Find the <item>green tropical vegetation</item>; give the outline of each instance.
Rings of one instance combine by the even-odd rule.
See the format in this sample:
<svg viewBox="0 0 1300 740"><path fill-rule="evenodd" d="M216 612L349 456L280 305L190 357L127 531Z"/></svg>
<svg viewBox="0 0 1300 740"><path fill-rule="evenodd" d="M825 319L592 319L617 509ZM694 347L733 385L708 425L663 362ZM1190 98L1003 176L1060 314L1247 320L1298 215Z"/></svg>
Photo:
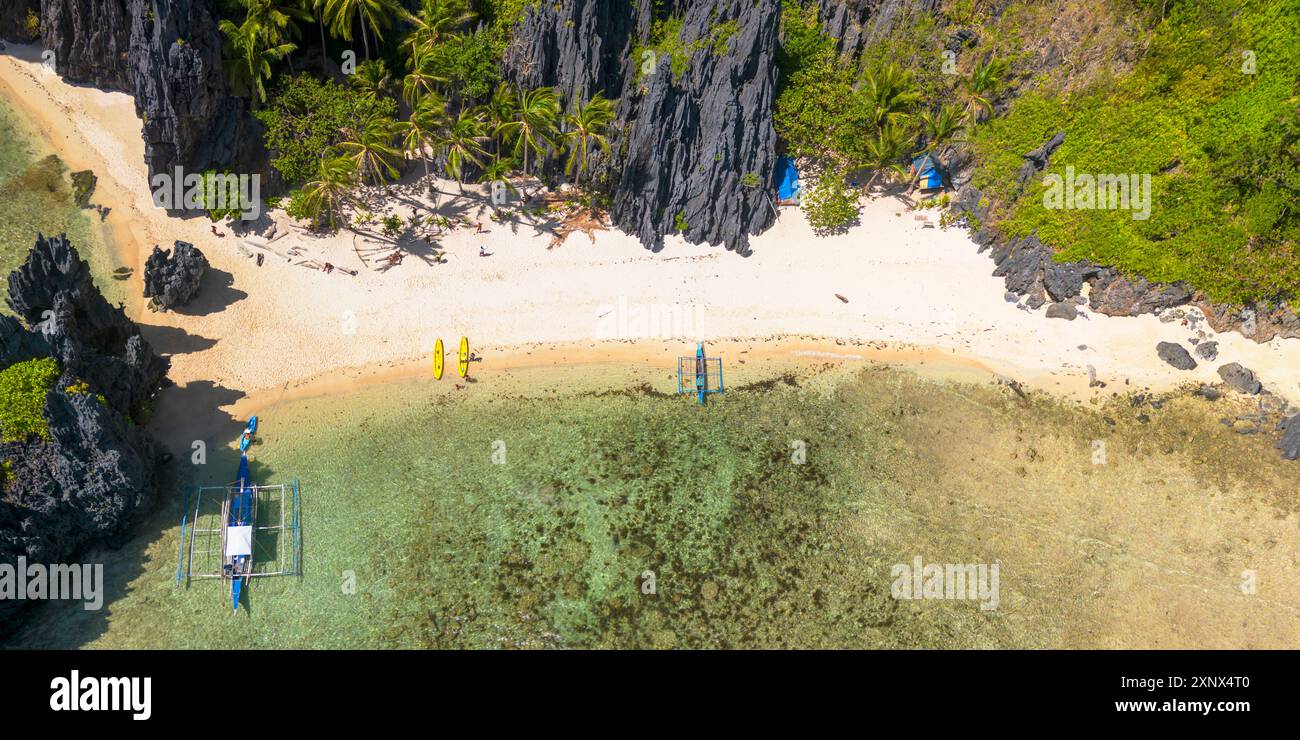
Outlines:
<svg viewBox="0 0 1300 740"><path fill-rule="evenodd" d="M1091 259L1158 282L1186 281L1217 301L1229 304L1300 296L1300 137L1300 43L1300 8L1294 3L1208 1L1172 4L1151 35L1148 52L1129 73L1067 94L1045 90L1027 92L1002 115L975 130L970 142L982 165L974 182L988 194L1003 230L1016 236L1035 232L1065 260ZM1066 165L1081 173L1148 174L1151 178L1151 218L1135 220L1129 210L1082 210L1045 207L1041 177L1022 189L1016 178L1022 154L1039 146L1060 130L1067 134L1045 174L1066 175Z"/></svg>
<svg viewBox="0 0 1300 740"><path fill-rule="evenodd" d="M46 398L59 375L58 365L53 358L39 358L16 363L0 371L0 442L21 442L33 437L49 440L49 425L43 414Z"/></svg>
<svg viewBox="0 0 1300 740"><path fill-rule="evenodd" d="M501 61L509 29L533 3L528 1L423 0L415 11L391 0L301 0L295 4L265 0L223 0L219 6L235 89L255 101L273 166L292 189L283 204L289 214L328 230L348 225L348 212L359 186L384 186L401 177L408 160L417 160L426 178L437 172L453 180L506 181L509 190L519 191L508 179L516 175L540 175L556 162L583 188L600 188L597 166L609 153L616 102L597 92L586 100L562 101L553 88L522 89L500 80ZM349 43L359 34L365 56L341 85L317 69L293 73L292 60L300 33L297 21L316 23L326 56L339 53L329 42Z"/></svg>
<svg viewBox="0 0 1300 740"><path fill-rule="evenodd" d="M994 15L986 2L948 0L937 16L909 17L855 58L842 58L819 24L817 2L783 2L776 127L782 146L809 171L869 169L868 184L888 183L906 175L909 158L956 143L966 144L976 163L974 181L992 210L980 223L1016 237L1034 233L1064 260L1088 259L1160 282L1185 281L1215 301L1235 304L1292 299L1300 294L1300 212L1300 77L1300 4L1216 0L1194 3L1084 1L1064 20L1050 4L1011 2ZM1079 173L1151 176L1151 218L1135 219L1131 210L1054 208L1044 203L1044 175L1066 176L1066 166ZM1066 134L1047 171L1022 185L1019 175L1025 156L1059 132ZM950 41L958 28L970 31L970 42L951 53Z"/></svg>
<svg viewBox="0 0 1300 740"><path fill-rule="evenodd" d="M834 233L857 221L859 211L858 194L846 183L843 173L829 168L823 171L815 183L803 195L800 205L815 232L821 234Z"/></svg>

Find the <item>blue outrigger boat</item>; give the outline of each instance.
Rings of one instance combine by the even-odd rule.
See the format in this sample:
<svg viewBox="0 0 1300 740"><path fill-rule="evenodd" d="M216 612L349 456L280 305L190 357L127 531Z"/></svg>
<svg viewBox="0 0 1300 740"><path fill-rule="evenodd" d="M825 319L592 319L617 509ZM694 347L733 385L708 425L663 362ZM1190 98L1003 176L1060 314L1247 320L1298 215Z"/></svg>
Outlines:
<svg viewBox="0 0 1300 740"><path fill-rule="evenodd" d="M299 483L259 485L252 481L247 451L258 425L257 417L252 417L240 439L240 457L237 478L231 485L187 488L182 509L181 540L176 579L178 586L183 578L187 585L192 578L218 578L229 581L232 611L237 611L243 593L252 577L300 575ZM263 513L259 521L259 506ZM191 493L194 504L190 507Z"/></svg>
<svg viewBox="0 0 1300 740"><path fill-rule="evenodd" d="M225 561L222 566L223 576L231 580L232 610L237 611L243 586L251 576L253 534L256 488L252 485L246 453L241 453L238 477L227 506L226 525ZM255 426L255 422L250 422L250 426Z"/></svg>
<svg viewBox="0 0 1300 740"><path fill-rule="evenodd" d="M703 342L698 342L696 354L692 356L679 356L677 371L677 394L695 394L700 404L705 404L707 395L725 392L722 377L722 361L720 357L710 357L706 355Z"/></svg>

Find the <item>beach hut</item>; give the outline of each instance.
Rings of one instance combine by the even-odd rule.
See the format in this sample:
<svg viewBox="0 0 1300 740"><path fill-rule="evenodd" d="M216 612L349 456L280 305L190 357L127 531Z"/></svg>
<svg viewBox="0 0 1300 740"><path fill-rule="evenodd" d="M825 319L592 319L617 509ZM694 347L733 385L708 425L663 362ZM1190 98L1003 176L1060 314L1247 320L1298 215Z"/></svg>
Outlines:
<svg viewBox="0 0 1300 740"><path fill-rule="evenodd" d="M926 192L943 189L946 173L936 157L931 153L927 152L913 160L909 171L911 187L919 187L922 192Z"/></svg>
<svg viewBox="0 0 1300 740"><path fill-rule="evenodd" d="M792 159L784 156L778 159L775 178L778 184L778 204L783 205L798 205L802 187L799 181L799 174Z"/></svg>

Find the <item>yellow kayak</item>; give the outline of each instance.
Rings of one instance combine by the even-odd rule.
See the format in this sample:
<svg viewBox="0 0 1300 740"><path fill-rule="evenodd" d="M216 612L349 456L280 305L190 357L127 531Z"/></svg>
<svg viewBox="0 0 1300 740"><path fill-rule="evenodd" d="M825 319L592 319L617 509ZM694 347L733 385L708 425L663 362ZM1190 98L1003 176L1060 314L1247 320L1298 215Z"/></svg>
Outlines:
<svg viewBox="0 0 1300 740"><path fill-rule="evenodd" d="M433 359L433 373L436 380L441 380L444 370L444 348L442 340L438 339L435 343Z"/></svg>
<svg viewBox="0 0 1300 740"><path fill-rule="evenodd" d="M469 346L467 337L462 337L460 341L458 352L458 369L459 375L463 378L467 377L469 365Z"/></svg>

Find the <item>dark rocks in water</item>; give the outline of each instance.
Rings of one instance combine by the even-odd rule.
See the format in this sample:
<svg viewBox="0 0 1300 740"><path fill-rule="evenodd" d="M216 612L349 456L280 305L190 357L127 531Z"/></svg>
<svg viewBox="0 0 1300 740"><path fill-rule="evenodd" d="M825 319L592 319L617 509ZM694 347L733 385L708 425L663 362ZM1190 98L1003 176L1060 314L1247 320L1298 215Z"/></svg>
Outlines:
<svg viewBox="0 0 1300 740"><path fill-rule="evenodd" d="M155 307L165 310L187 303L198 293L202 278L208 267L208 262L200 250L186 242L176 241L173 252L169 255L156 245L145 264L143 277L145 298L151 298Z"/></svg>
<svg viewBox="0 0 1300 740"><path fill-rule="evenodd" d="M1253 395L1259 394L1262 389L1262 385L1253 372L1236 362L1223 365L1218 369L1218 373L1227 386L1241 393Z"/></svg>
<svg viewBox="0 0 1300 740"><path fill-rule="evenodd" d="M1046 313L1046 318L1056 318L1068 320L1074 320L1078 315L1077 309L1073 304L1057 302L1048 306Z"/></svg>
<svg viewBox="0 0 1300 740"><path fill-rule="evenodd" d="M97 182L97 176L90 170L83 170L70 173L74 202L80 208L87 208L90 204L89 200L95 189Z"/></svg>
<svg viewBox="0 0 1300 740"><path fill-rule="evenodd" d="M620 101L613 140L613 161L606 164L615 193L610 212L614 223L652 249L661 249L665 234L681 232L689 242L719 244L747 254L749 236L769 227L775 218L769 199L775 167L775 133L772 126L780 4L775 0L701 0L664 7L650 0L622 3L577 0L560 4L545 3L530 7L514 32L504 65L505 77L529 85L555 85L568 106L599 91ZM657 14L665 18L670 12L682 17L680 74L675 73L672 54L632 58L631 49L649 38Z"/></svg>
<svg viewBox="0 0 1300 740"><path fill-rule="evenodd" d="M1090 303L1092 310L1111 316L1133 316L1145 313L1152 313L1188 303L1192 296L1191 291L1183 284L1164 285L1151 283L1144 278L1129 279L1116 269L1108 267L1099 271L1092 285Z"/></svg>
<svg viewBox="0 0 1300 740"><path fill-rule="evenodd" d="M1288 460L1300 459L1300 414L1296 414L1279 422L1279 428L1283 433L1282 437L1275 446L1282 451L1282 456Z"/></svg>
<svg viewBox="0 0 1300 740"><path fill-rule="evenodd" d="M8 276L8 306L47 343L46 355L54 355L65 373L86 381L107 399L110 405L138 417L146 408L149 399L165 377L170 362L155 354L122 309L111 306L95 287L87 264L63 236L47 238L39 236L24 264Z"/></svg>
<svg viewBox="0 0 1300 740"><path fill-rule="evenodd" d="M1018 185L1024 186L1037 174L1047 167L1050 157L1065 140L1065 132L1058 132L1055 136L1038 148L1024 155L1025 160L1017 174Z"/></svg>
<svg viewBox="0 0 1300 740"><path fill-rule="evenodd" d="M1157 344L1157 355L1164 361L1179 370L1192 370L1198 365L1184 347L1176 343L1162 341Z"/></svg>
<svg viewBox="0 0 1300 740"><path fill-rule="evenodd" d="M86 264L64 238L39 238L22 266L8 277L8 305L33 327L28 331L14 317L0 316L0 369L30 359L53 356L62 372L46 398L43 414L49 426L49 440L37 437L0 444L0 456L12 471L0 501L0 563L15 564L20 556L33 563L66 563L91 544L121 545L129 535L132 526L158 500L156 463L162 451L145 429L131 422L146 415L149 401L163 383L168 363L155 355L120 309L111 308L92 284ZM0 634L17 627L24 601L0 600Z"/></svg>
<svg viewBox="0 0 1300 740"><path fill-rule="evenodd" d="M1200 358L1207 361L1214 361L1218 355L1218 343L1215 341L1206 341L1199 344L1195 350L1195 355Z"/></svg>
<svg viewBox="0 0 1300 740"><path fill-rule="evenodd" d="M150 178L159 173L171 174L178 165L193 173L216 167L227 167L238 173L261 173L267 161L259 124L249 115L245 101L231 93L222 61L222 42L214 0L45 0L42 4L42 34L44 47L54 52L55 69L68 80L127 91L135 97L136 110L144 122L145 157ZM272 192L274 179L263 186L263 192Z"/></svg>

